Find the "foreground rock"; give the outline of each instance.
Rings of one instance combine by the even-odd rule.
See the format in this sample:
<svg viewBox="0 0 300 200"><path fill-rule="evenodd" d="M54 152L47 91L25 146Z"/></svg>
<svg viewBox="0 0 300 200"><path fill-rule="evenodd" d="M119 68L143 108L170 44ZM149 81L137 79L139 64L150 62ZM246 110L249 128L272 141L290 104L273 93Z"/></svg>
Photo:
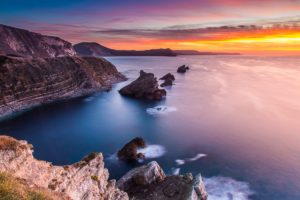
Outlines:
<svg viewBox="0 0 300 200"><path fill-rule="evenodd" d="M137 160L145 157L145 155L141 153L137 153L139 148L145 148L146 146L146 142L140 137L136 137L124 146L117 154L119 159L122 160L129 162L134 162L139 161Z"/></svg>
<svg viewBox="0 0 300 200"><path fill-rule="evenodd" d="M147 73L142 70L141 69L139 78L134 81L128 85L124 87L119 91L122 95L135 98L143 98L151 100L161 100L165 95L166 97L166 91L163 89L159 89L158 86L158 82L153 73Z"/></svg>
<svg viewBox="0 0 300 200"><path fill-rule="evenodd" d="M90 94L95 92L109 89L113 83L119 82L125 80L125 77L118 72L114 65L102 58L88 57L63 57L51 58L29 59L4 56L0 56L0 117L7 114L41 103L45 103L57 100Z"/></svg>
<svg viewBox="0 0 300 200"><path fill-rule="evenodd" d="M141 167L133 169L124 175L117 183L117 187L122 190L128 193L130 199L139 200L207 200L207 194L202 180L199 174L195 179L191 174L166 176L165 174L157 162L153 161Z"/></svg>
<svg viewBox="0 0 300 200"><path fill-rule="evenodd" d="M61 39L57 37L43 35L41 34L32 32L25 30L3 25L0 24L0 54L5 55L11 55L25 57L30 58L51 57L70 56L74 56L77 54L73 48L71 43Z"/></svg>
<svg viewBox="0 0 300 200"><path fill-rule="evenodd" d="M181 65L183 66L178 67L177 72L180 73L185 73L188 69L189 71L189 67L185 65Z"/></svg>
<svg viewBox="0 0 300 200"><path fill-rule="evenodd" d="M160 78L160 80L164 80L164 84L163 82L160 86L162 87L169 86L173 85L173 82L175 79L174 75L170 73L167 74Z"/></svg>
<svg viewBox="0 0 300 200"><path fill-rule="evenodd" d="M110 200L128 200L127 194L115 188L115 180L107 181L109 176L108 170L104 168L103 158L101 153L93 153L85 157L80 161L72 165L60 166L53 166L51 163L37 160L33 157L31 147L26 141L19 141L7 136L0 136L0 171L2 171L13 174L14 177L21 179L28 185L38 187L56 192L62 194L59 196L65 196L75 200L97 200L101 199Z"/></svg>

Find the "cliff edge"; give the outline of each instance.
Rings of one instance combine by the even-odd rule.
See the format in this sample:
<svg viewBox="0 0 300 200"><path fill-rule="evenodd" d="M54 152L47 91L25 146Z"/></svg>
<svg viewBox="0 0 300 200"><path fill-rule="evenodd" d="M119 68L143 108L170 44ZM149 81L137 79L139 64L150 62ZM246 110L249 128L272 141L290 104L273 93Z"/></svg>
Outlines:
<svg viewBox="0 0 300 200"><path fill-rule="evenodd" d="M0 117L40 103L47 103L52 101L90 94L98 91L107 90L115 83L125 80L124 76L118 72L115 66L103 58L89 57L63 57L49 58L29 59L16 57L0 56Z"/></svg>

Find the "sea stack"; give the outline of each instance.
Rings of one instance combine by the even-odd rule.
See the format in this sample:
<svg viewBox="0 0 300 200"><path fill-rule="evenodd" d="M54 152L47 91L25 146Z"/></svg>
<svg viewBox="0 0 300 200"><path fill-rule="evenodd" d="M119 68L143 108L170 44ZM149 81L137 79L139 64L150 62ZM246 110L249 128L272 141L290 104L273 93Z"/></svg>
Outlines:
<svg viewBox="0 0 300 200"><path fill-rule="evenodd" d="M166 97L166 91L163 89L159 89L158 87L158 83L157 79L154 75L153 73L147 73L142 70L140 72L140 76L134 81L128 85L122 88L119 92L123 95L128 97L137 98L142 98L152 100L161 100L165 95Z"/></svg>
<svg viewBox="0 0 300 200"><path fill-rule="evenodd" d="M124 146L117 154L119 159L122 160L129 162L135 162L139 160L137 159L141 159L145 157L145 155L141 153L138 153L138 149L147 147L146 146L146 143L143 138L139 137L136 137Z"/></svg>
<svg viewBox="0 0 300 200"><path fill-rule="evenodd" d="M185 73L188 69L189 71L189 67L185 65L181 65L183 66L178 67L177 72L180 73Z"/></svg>
<svg viewBox="0 0 300 200"><path fill-rule="evenodd" d="M167 74L160 78L160 80L164 80L164 84L163 82L160 86L162 87L169 86L173 85L173 82L175 79L174 75L170 73Z"/></svg>

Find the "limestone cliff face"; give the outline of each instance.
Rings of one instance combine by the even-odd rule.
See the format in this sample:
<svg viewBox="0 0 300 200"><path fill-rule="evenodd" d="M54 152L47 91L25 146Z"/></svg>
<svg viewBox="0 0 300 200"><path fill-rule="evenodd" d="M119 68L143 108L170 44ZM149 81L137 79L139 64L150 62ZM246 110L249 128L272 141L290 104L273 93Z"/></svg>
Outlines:
<svg viewBox="0 0 300 200"><path fill-rule="evenodd" d="M13 55L31 58L48 57L71 56L75 56L76 54L75 50L73 49L72 44L68 42L57 37L50 36L46 36L41 34L32 32L25 30L7 26L0 24L0 54Z"/></svg>
<svg viewBox="0 0 300 200"><path fill-rule="evenodd" d="M46 188L65 195L74 200L128 200L128 195L120 190L115 188L115 180L108 181L109 174L107 169L104 168L103 158L101 153L93 153L85 157L77 163L71 165L61 166L54 166L48 162L36 160L32 154L31 145L28 145L26 141L19 141L7 136L0 136L0 170L6 172L10 172L14 177L19 178L27 182L28 185L32 184L42 188Z"/></svg>
<svg viewBox="0 0 300 200"><path fill-rule="evenodd" d="M113 83L120 82L126 78L118 72L114 65L113 65L105 59L92 57L66 57L48 58L30 59L2 56L0 56L0 116L2 116L25 108L37 104L50 102L56 100L74 97L84 95L103 90L109 89Z"/></svg>

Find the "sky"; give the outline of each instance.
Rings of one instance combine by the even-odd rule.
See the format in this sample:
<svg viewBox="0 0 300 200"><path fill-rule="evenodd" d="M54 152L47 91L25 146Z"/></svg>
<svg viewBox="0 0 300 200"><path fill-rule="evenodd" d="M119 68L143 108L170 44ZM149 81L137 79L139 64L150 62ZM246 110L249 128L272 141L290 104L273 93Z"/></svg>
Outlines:
<svg viewBox="0 0 300 200"><path fill-rule="evenodd" d="M113 49L134 49L138 50L160 48L222 52L237 52L246 54L300 55L300 0L87 0L83 1L77 0L0 0L0 23L7 25L26 29L48 35L58 36L73 43L86 42L96 42Z"/></svg>

